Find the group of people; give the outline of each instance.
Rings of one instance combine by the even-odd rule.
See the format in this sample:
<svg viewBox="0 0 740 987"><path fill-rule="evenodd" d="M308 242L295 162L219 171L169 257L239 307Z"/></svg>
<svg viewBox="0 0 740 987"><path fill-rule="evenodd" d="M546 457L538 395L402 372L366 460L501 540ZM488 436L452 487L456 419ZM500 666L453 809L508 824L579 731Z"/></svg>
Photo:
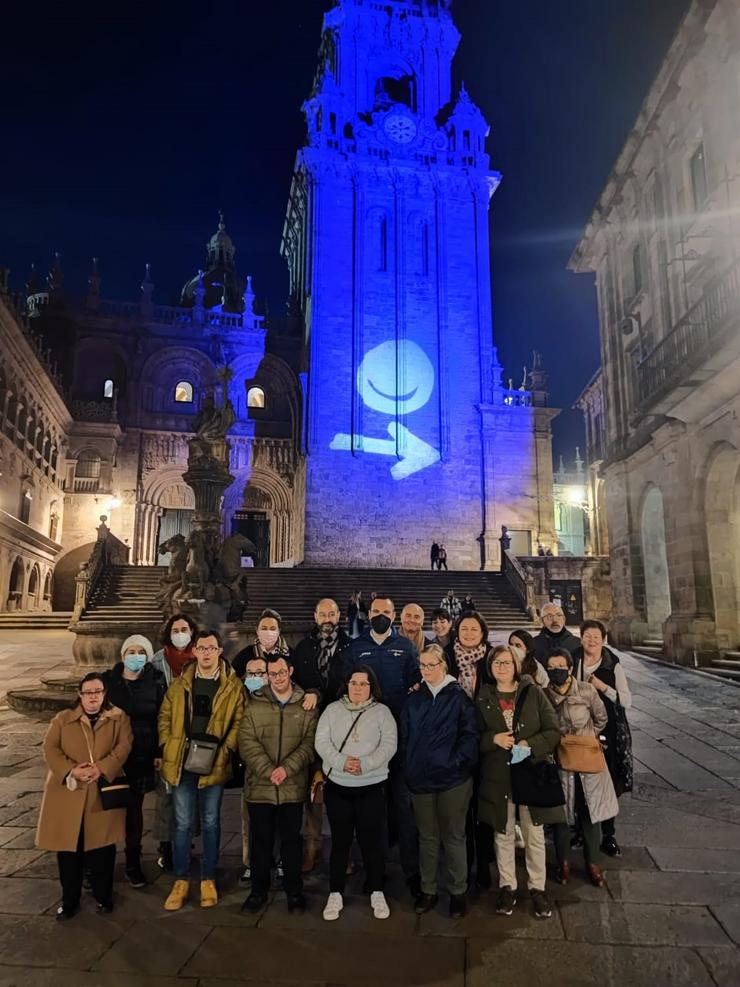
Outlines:
<svg viewBox="0 0 740 987"><path fill-rule="evenodd" d="M267 902L274 869L281 878L290 912L304 911L303 877L321 861L324 806L331 835L328 896L322 915L328 922L341 916L347 877L353 873L352 844L358 843L371 910L379 920L391 914L384 891L386 859L394 844L417 914L437 906L439 861L443 853L450 917L463 917L470 884L488 890L494 858L500 875L495 911L510 916L517 902L516 845L523 846L533 912L542 919L552 914L546 891L545 826L551 826L561 884L569 882L573 847L582 846L589 880L603 888L602 854L619 855L615 826L619 795L632 787L629 729L624 711L630 704L629 687L617 654L606 645L606 628L598 621L585 621L579 638L567 630L562 609L553 603L542 608L542 632L513 631L506 645L491 647L485 619L473 608L454 615L442 605L432 615L432 640L424 633L424 610L414 603L403 608L398 629L393 599L376 593L367 611L368 628L353 640L342 627L338 604L327 597L316 604L313 631L292 649L284 638L279 613L265 609L257 622L254 642L226 661L218 632L197 628L190 617L179 613L166 623L160 652L139 634L124 640L120 662L107 673L91 672L81 680L76 706L55 716L43 745L48 770L37 833L37 846L57 852L62 895L58 919L70 919L79 909L85 876L101 912L113 909L113 871L117 843L125 842L126 877L135 888L147 884L141 863L144 795L155 792L153 836L159 841L159 865L175 877L163 908L177 912L190 897L191 843L198 826L202 842L199 897L201 907L216 906L222 800L226 786L242 788L243 884L252 884L242 909L258 913Z"/></svg>

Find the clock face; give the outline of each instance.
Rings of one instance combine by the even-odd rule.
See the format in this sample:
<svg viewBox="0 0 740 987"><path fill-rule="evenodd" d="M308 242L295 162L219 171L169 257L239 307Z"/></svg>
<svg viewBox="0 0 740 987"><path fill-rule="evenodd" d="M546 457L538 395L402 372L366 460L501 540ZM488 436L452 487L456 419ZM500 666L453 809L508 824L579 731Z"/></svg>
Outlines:
<svg viewBox="0 0 740 987"><path fill-rule="evenodd" d="M385 118L384 126L384 130L388 138L399 144L407 144L414 140L417 132L417 126L414 120L407 116L400 114L393 114Z"/></svg>

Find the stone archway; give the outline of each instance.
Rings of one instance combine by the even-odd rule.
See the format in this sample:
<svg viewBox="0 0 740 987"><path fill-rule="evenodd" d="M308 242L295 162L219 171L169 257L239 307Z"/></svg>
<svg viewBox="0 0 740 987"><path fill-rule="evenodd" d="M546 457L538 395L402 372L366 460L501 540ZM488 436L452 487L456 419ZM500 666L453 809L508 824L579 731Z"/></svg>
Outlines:
<svg viewBox="0 0 740 987"><path fill-rule="evenodd" d="M6 606L8 610L18 610L23 609L25 580L25 567L22 558L17 556L12 566L10 574L8 598Z"/></svg>
<svg viewBox="0 0 740 987"><path fill-rule="evenodd" d="M159 557L157 550L158 545L169 534L189 532L189 515L193 512L195 505L193 492L182 479L183 467L170 467L153 471L146 484L140 501L137 506L137 532L135 540L135 560L137 564L152 565L166 564L168 557ZM167 519L164 532L160 532L160 527L163 516Z"/></svg>
<svg viewBox="0 0 740 987"><path fill-rule="evenodd" d="M240 474L227 492L224 506L225 524L225 534L231 533L242 512L262 513L269 530L269 565L273 566L288 563L296 557L292 548L294 534L295 516L292 493L279 475L271 470L263 467L255 467Z"/></svg>
<svg viewBox="0 0 740 987"><path fill-rule="evenodd" d="M667 557L663 497L659 487L651 486L644 497L641 515L641 540L645 593L645 606L649 635L663 637L663 625L670 615L671 611L670 584Z"/></svg>
<svg viewBox="0 0 740 987"><path fill-rule="evenodd" d="M39 595L41 588L40 572L38 564L34 564L31 569L29 577L26 599L26 610L37 610L39 607Z"/></svg>
<svg viewBox="0 0 740 987"><path fill-rule="evenodd" d="M740 643L740 619L738 611L740 604L740 452L729 444L723 444L715 449L708 468L704 497L704 508L718 650L736 649Z"/></svg>

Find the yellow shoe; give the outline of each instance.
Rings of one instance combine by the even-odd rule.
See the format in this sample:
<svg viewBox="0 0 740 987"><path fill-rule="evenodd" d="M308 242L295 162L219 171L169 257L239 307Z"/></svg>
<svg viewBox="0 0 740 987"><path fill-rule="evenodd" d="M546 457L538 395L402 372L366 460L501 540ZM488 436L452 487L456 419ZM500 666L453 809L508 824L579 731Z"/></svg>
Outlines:
<svg viewBox="0 0 740 987"><path fill-rule="evenodd" d="M170 911L176 911L182 908L188 898L189 892L189 882L177 879L174 884L171 891L164 904L164 909Z"/></svg>
<svg viewBox="0 0 740 987"><path fill-rule="evenodd" d="M213 907L217 905L218 897L215 881L211 880L202 880L200 884L200 905L204 908Z"/></svg>

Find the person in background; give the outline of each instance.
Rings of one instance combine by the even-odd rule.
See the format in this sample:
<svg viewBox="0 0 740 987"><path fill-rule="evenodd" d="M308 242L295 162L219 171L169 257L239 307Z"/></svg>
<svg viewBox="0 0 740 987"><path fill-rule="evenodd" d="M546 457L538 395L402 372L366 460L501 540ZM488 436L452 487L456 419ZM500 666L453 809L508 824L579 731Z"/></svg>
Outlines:
<svg viewBox="0 0 740 987"><path fill-rule="evenodd" d="M467 866L466 853L466 819L473 788L472 774L476 764L479 740L473 704L463 690L448 672L444 653L438 645L429 644L420 657L420 667L423 683L419 690L410 694L402 710L400 720L400 749L419 831L421 888L415 902L415 912L420 915L429 911L437 905L437 872L441 845L445 853L450 918L462 918L466 911Z"/></svg>
<svg viewBox="0 0 740 987"><path fill-rule="evenodd" d="M354 639L360 635L364 629L367 619L367 614L366 607L360 589L352 593L347 609L347 625L350 638Z"/></svg>
<svg viewBox="0 0 740 987"><path fill-rule="evenodd" d="M456 596L454 590L452 587L442 599L439 606L444 609L449 613L451 620L455 623L460 615L462 609L460 601Z"/></svg>
<svg viewBox="0 0 740 987"><path fill-rule="evenodd" d="M439 607L433 610L432 615L432 629L434 633L434 637L431 643L437 644L444 649L449 645L451 639L453 624L449 613L445 608Z"/></svg>
<svg viewBox="0 0 740 987"><path fill-rule="evenodd" d="M573 654L575 678L587 682L595 687L607 711L608 721L604 731L606 738L605 756L617 797L632 789L633 767L630 733L625 710L631 707L632 699L627 679L617 654L606 646L607 629L599 620L586 620L581 626L581 646ZM601 850L609 856L616 857L621 856L621 849L615 836L615 819L604 819L601 824Z"/></svg>
<svg viewBox="0 0 740 987"><path fill-rule="evenodd" d="M147 883L141 864L143 825L143 802L146 793L155 790L158 770L161 766L161 754L158 738L158 715L166 690L164 675L153 666L153 648L149 640L141 635L130 635L121 646L121 661L103 675L108 702L128 714L133 735L133 745L124 766L124 773L130 786L129 802L126 811L125 854L126 858L125 873L130 884L136 888L144 887Z"/></svg>
<svg viewBox="0 0 740 987"><path fill-rule="evenodd" d="M556 650L564 648L572 655L580 645L580 640L566 628L564 611L559 604L552 602L543 605L540 612L543 628L534 640L534 655L545 667L547 663L547 657Z"/></svg>
<svg viewBox="0 0 740 987"><path fill-rule="evenodd" d="M189 885L193 818L198 807L201 821L202 841L200 907L214 907L218 901L216 878L221 836L220 817L225 783L232 777L232 755L237 749L237 737L245 705L245 688L222 656L223 648L219 635L215 631L201 630L193 637L193 650L196 658L169 687L162 703L158 719L159 739L162 750L162 777L171 786L175 824L173 853L175 881L164 905L165 911L181 910L189 895ZM184 768L192 739L207 739L219 741L209 774L195 773Z"/></svg>
<svg viewBox="0 0 740 987"><path fill-rule="evenodd" d="M241 804L242 844L242 857L244 869L239 880L241 886L247 886L251 881L251 845L248 806L248 787L245 770L245 782L243 787ZM252 694L268 685L267 664L264 658L258 656L249 659L246 664L244 683L246 690L246 705L250 701Z"/></svg>
<svg viewBox="0 0 740 987"><path fill-rule="evenodd" d="M192 640L199 628L189 615L178 613L170 617L164 626L161 638L161 649L154 654L152 661L153 667L163 675L166 689L172 681L180 676L184 667L195 659L192 649ZM157 778L152 836L158 843L159 853L157 863L160 868L166 872L171 872L173 868L173 858L172 845L174 830L174 821L172 809L171 790L159 774Z"/></svg>
<svg viewBox="0 0 740 987"><path fill-rule="evenodd" d="M446 572L448 570L447 559L447 553L444 546L441 542L439 545L438 558L438 571L444 568Z"/></svg>
<svg viewBox="0 0 740 987"><path fill-rule="evenodd" d="M482 685L476 700L477 719L480 731L481 765L478 810L479 819L495 830L496 857L499 874L499 891L496 904L497 914L511 915L516 904L515 826L518 809L525 855L529 890L536 918L549 918L553 912L545 891L546 875L544 824L566 823L563 808L544 809L515 804L512 797L511 776L512 753L518 748L516 756L540 761L552 755L560 740L558 719L544 692L535 685L530 677L522 674L519 653L511 646L499 646L492 651L489 661L489 684ZM519 701L521 705L516 723L513 716Z"/></svg>
<svg viewBox="0 0 740 987"><path fill-rule="evenodd" d="M43 792L35 843L40 849L56 851L63 900L55 915L60 922L71 918L79 911L84 869L88 870L92 890L99 914L113 911L113 889L116 843L124 841L126 809L103 809L98 781L102 778L112 783L119 776L131 750L133 738L128 716L107 702L105 684L99 673L90 672L81 679L76 705L57 714L50 723L43 743L43 754L48 770Z"/></svg>
<svg viewBox="0 0 740 987"><path fill-rule="evenodd" d="M401 613L399 635L405 638L411 642L418 653L422 651L427 642L423 631L423 627L425 615L423 609L417 604L413 603L409 603L402 609Z"/></svg>
<svg viewBox="0 0 740 987"><path fill-rule="evenodd" d="M439 545L435 540L431 546L430 553L431 569L433 570L438 569L439 555Z"/></svg>
<svg viewBox="0 0 740 987"><path fill-rule="evenodd" d="M266 659L271 655L282 655L289 659L291 658L291 650L282 634L282 619L279 613L273 609L267 607L259 616L256 626L255 641L238 652L231 661L232 668L238 677L243 680L245 675L247 662L253 657L260 657Z"/></svg>
<svg viewBox="0 0 740 987"><path fill-rule="evenodd" d="M323 762L323 770L326 776L325 795L332 840L330 864L330 891L323 914L325 921L337 920L344 905L343 895L352 840L356 833L362 855L366 878L365 882L374 916L379 919L389 918L390 912L383 890L384 884L385 846L384 832L387 815L385 788L390 761L397 751L397 730L395 721L388 707L381 703L381 692L376 678L369 666L356 666L344 685L341 698L326 707L318 723L315 742L316 750Z"/></svg>
<svg viewBox="0 0 740 987"><path fill-rule="evenodd" d="M566 800L567 822L554 826L559 882L565 885L570 881L570 826L577 826L583 836L583 850L587 873L592 884L597 887L605 887L605 880L600 865L600 822L605 819L612 819L618 814L618 803L608 768L604 766L603 770L593 773L582 773L560 769L561 782ZM607 724L607 712L597 690L589 683L576 680L573 676L573 660L567 649L559 649L548 655L547 667L551 683L546 693L557 714L561 735L598 737Z"/></svg>
<svg viewBox="0 0 740 987"><path fill-rule="evenodd" d="M546 669L534 656L534 639L530 633L523 629L518 629L511 632L508 639L508 644L517 649L522 665L522 675L528 675L540 688L546 688L550 685Z"/></svg>
<svg viewBox="0 0 740 987"><path fill-rule="evenodd" d="M476 606L471 594L467 593L464 597L461 606L461 613L467 613L476 611Z"/></svg>
<svg viewBox="0 0 740 987"><path fill-rule="evenodd" d="M345 655L351 643L350 638L340 626L340 612L337 602L330 598L321 598L315 606L313 631L296 646L292 659L293 670L292 681L306 693L303 703L304 709L309 710L318 706L319 713L338 696L344 680L344 665ZM309 802L305 806L305 835L302 873L310 873L321 859L322 845L323 805ZM318 761L314 766L314 771L319 769Z"/></svg>

